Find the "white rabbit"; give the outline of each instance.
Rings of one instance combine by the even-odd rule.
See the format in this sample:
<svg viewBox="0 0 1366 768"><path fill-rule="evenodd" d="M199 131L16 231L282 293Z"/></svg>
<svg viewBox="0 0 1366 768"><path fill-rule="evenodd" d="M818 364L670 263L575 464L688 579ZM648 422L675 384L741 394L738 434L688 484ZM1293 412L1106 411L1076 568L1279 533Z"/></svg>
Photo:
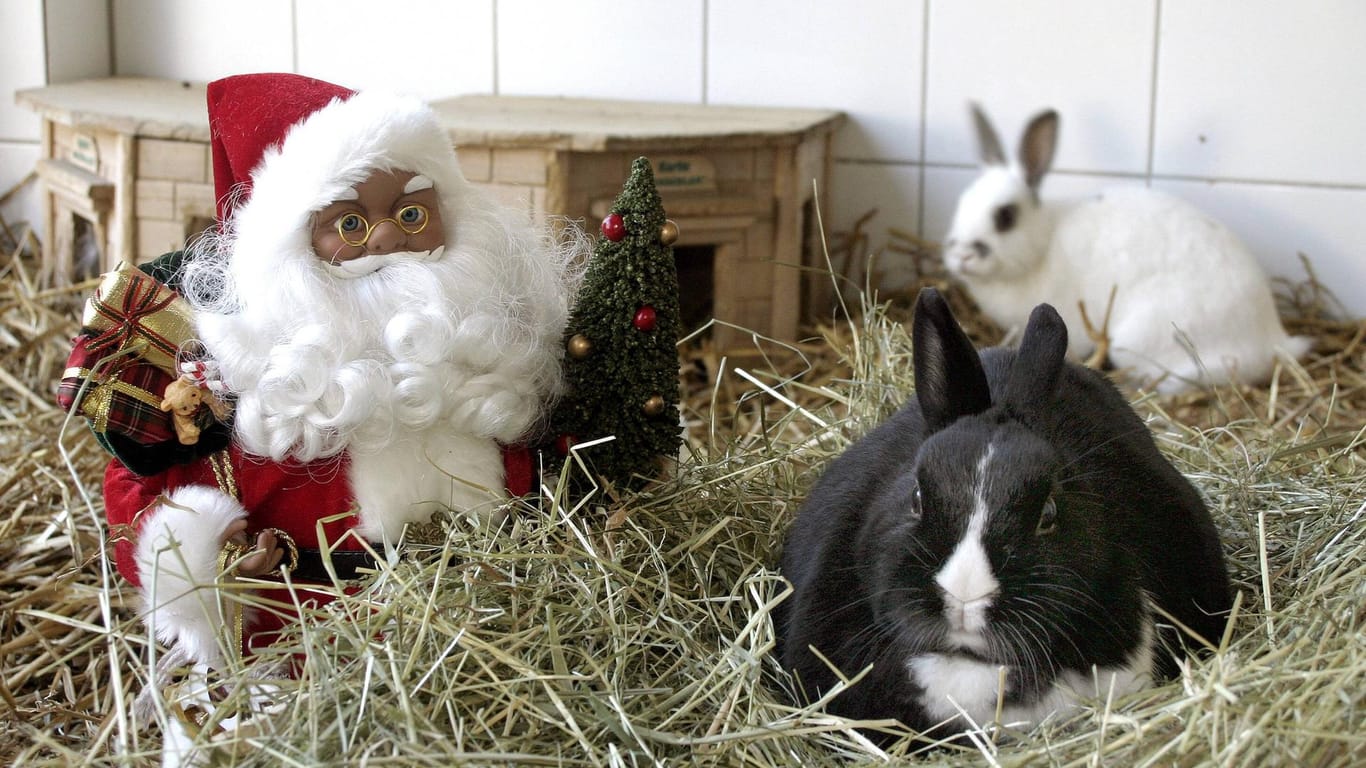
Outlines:
<svg viewBox="0 0 1366 768"><path fill-rule="evenodd" d="M1039 187L1053 160L1060 117L1051 109L1033 117L1022 136L1017 163L1009 163L995 130L978 106L972 107L984 171L961 195L943 250L947 270L965 285L984 312L1003 328L1020 328L1035 305L1045 301L1055 306L1069 328L1069 356L1080 360L1096 347L1083 322L1079 302L1097 329L1110 306L1108 362L1167 393L1228 380L1259 384L1268 378L1278 356L1299 358L1310 349L1312 339L1287 336L1277 314L1270 286L1258 263L1227 227L1177 198L1144 187L1112 188L1092 199L1072 204L1040 201Z"/></svg>

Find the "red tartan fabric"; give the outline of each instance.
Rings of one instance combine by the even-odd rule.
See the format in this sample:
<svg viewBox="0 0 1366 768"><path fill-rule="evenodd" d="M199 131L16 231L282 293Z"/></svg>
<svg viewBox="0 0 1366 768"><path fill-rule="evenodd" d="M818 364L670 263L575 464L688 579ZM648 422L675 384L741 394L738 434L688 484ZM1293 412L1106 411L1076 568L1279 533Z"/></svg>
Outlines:
<svg viewBox="0 0 1366 768"><path fill-rule="evenodd" d="M172 377L157 367L145 364L141 359L128 358L100 371L86 390L83 399L77 401L79 391L92 369L106 353L89 350L90 336L83 334L73 339L73 348L67 362L67 368L58 387L57 402L65 410L75 409L88 419L97 433L110 432L124 436L144 445L152 445L176 438L170 413L160 410L159 401ZM86 403L97 404L96 414L83 408Z"/></svg>

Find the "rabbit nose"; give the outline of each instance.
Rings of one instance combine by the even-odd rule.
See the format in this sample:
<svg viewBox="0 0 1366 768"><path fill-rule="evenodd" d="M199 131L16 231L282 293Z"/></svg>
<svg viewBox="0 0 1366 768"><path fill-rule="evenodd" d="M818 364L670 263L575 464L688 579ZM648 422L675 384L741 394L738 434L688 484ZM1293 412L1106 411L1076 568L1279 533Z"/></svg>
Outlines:
<svg viewBox="0 0 1366 768"><path fill-rule="evenodd" d="M990 246L982 240L975 240L971 243L971 247L978 257L985 259L990 255Z"/></svg>
<svg viewBox="0 0 1366 768"><path fill-rule="evenodd" d="M992 594L961 601L952 594L944 593L944 617L950 631L950 639L961 644L970 646L978 643L988 624L987 613L992 603Z"/></svg>

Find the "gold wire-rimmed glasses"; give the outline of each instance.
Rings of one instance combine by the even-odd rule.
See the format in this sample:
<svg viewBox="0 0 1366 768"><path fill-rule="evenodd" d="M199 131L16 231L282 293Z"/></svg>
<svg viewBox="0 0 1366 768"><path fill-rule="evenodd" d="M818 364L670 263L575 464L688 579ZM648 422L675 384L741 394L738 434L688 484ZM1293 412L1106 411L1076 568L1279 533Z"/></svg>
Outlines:
<svg viewBox="0 0 1366 768"><path fill-rule="evenodd" d="M430 220L429 211L425 206L417 203L410 203L401 208L395 217L386 217L371 224L359 213L347 213L339 218L336 227L339 235L347 245L359 247L366 244L375 227L387 221L395 224L400 230L409 235L415 235L424 231Z"/></svg>

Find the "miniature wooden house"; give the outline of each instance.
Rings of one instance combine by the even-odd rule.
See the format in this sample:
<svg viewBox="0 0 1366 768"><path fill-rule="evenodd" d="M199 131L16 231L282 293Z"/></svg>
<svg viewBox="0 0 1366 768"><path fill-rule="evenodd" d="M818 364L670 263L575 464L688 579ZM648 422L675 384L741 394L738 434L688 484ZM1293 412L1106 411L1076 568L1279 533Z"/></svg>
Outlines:
<svg viewBox="0 0 1366 768"><path fill-rule="evenodd" d="M713 341L723 349L744 338L734 327L783 340L795 340L803 311L826 306L829 283L800 269L818 265L818 243L814 233L814 183L828 190L833 132L844 118L838 112L547 98L467 96L432 103L451 135L467 178L538 218L551 216L580 221L593 236L638 155L650 157L666 210L681 232L675 247L685 325L690 331L714 316ZM121 259L140 263L177 248L213 222L214 200L203 85L139 78L112 78L20 91L18 101L43 115L45 125L40 173L45 190L49 236L44 248L45 271L59 281L77 276L74 242L83 234L96 245L100 272Z"/></svg>
<svg viewBox="0 0 1366 768"><path fill-rule="evenodd" d="M453 134L465 176L494 190L510 202L527 205L533 213L581 219L592 233L626 180L632 160L643 154L651 159L666 212L679 226L680 236L674 247L678 267L684 327L693 328L712 316L722 322L711 334L720 349L740 340L742 334L730 325L789 341L796 338L803 307L819 306L828 300L827 281L804 280L801 265L816 266L818 246L814 231L813 180L825 191L829 177L830 143L842 116L829 111L706 106L574 99L467 96L432 104Z"/></svg>
<svg viewBox="0 0 1366 768"><path fill-rule="evenodd" d="M48 235L44 243L43 276L50 281L59 283L104 272L120 260L140 263L179 247L214 221L214 198L204 86L152 79L116 78L71 83L17 92L17 102L39 113L43 120L41 156L36 170L43 186L43 206ZM88 242L96 263L83 263L77 243Z"/></svg>

